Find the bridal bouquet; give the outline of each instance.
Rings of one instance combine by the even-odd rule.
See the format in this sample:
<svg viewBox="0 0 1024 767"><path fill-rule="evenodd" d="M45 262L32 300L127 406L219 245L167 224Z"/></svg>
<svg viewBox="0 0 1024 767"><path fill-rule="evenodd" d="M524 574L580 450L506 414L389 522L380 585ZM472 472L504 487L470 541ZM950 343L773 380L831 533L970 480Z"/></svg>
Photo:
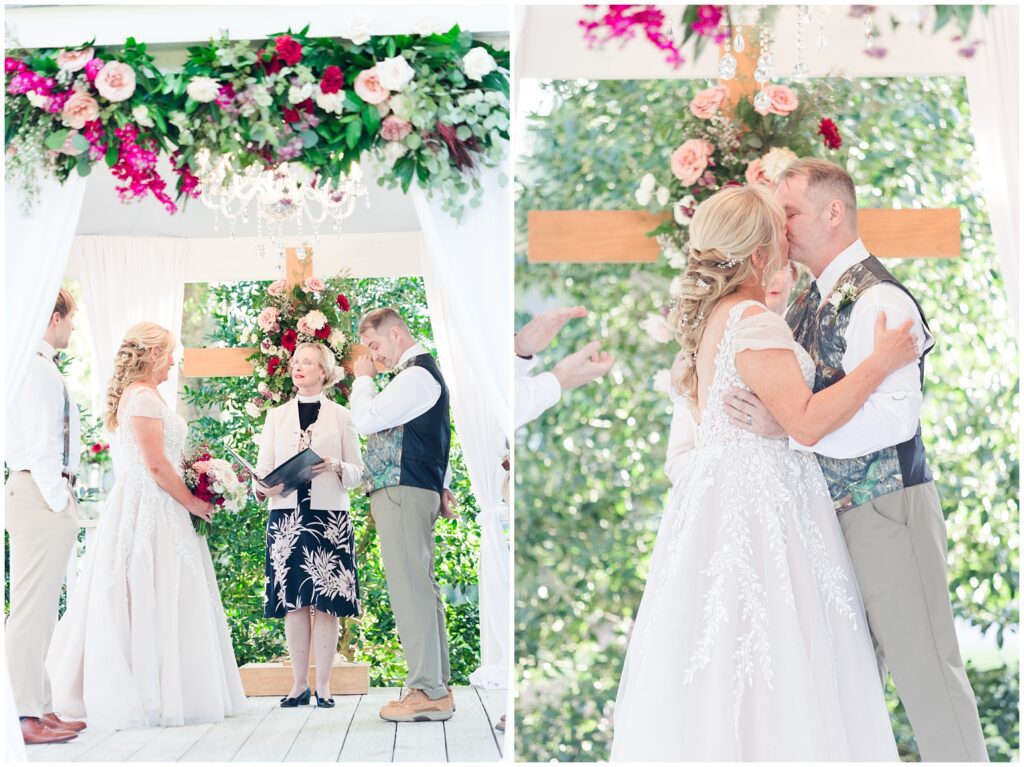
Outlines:
<svg viewBox="0 0 1024 767"><path fill-rule="evenodd" d="M200 445L183 462L183 478L187 487L197 497L221 509L232 512L237 512L245 505L248 491L244 469L229 461L212 457L207 445ZM198 534L204 536L209 533L210 525L204 520L192 515L193 526Z"/></svg>

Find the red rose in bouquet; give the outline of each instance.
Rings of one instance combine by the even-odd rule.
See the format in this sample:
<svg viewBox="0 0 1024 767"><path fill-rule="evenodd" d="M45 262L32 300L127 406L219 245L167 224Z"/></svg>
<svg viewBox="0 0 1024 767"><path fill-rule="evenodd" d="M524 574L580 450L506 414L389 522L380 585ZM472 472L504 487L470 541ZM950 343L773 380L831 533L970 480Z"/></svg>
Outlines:
<svg viewBox="0 0 1024 767"><path fill-rule="evenodd" d="M818 135L822 135L825 146L834 150L841 148L842 142L837 125L829 118L822 118L819 126Z"/></svg>
<svg viewBox="0 0 1024 767"><path fill-rule="evenodd" d="M281 342L281 346L286 349L290 353L294 353L297 343L297 333L293 328L288 328L282 333Z"/></svg>
<svg viewBox="0 0 1024 767"><path fill-rule="evenodd" d="M276 356L272 356L268 361L267 368L268 377L273 377L282 363L282 359Z"/></svg>
<svg viewBox="0 0 1024 767"><path fill-rule="evenodd" d="M283 35L275 39L275 53L278 59L288 66L293 66L301 60L302 56L302 49L301 44L288 35Z"/></svg>
<svg viewBox="0 0 1024 767"><path fill-rule="evenodd" d="M345 295L339 294L337 297L337 304L340 309L344 312L350 311L350 305L349 301Z"/></svg>
<svg viewBox="0 0 1024 767"><path fill-rule="evenodd" d="M335 65L330 65L325 70L320 85L320 90L325 94L331 94L339 92L342 88L344 84L344 77L340 68Z"/></svg>
<svg viewBox="0 0 1024 767"><path fill-rule="evenodd" d="M325 323L319 330L316 330L314 334L316 338L323 340L329 339L332 329L329 323Z"/></svg>
<svg viewBox="0 0 1024 767"><path fill-rule="evenodd" d="M234 512L240 511L247 497L246 472L234 463L221 459L213 458L205 445L199 447L184 459L182 467L183 479L190 492L198 498L219 508ZM204 536L208 534L211 525L205 520L190 514L194 528L198 534Z"/></svg>

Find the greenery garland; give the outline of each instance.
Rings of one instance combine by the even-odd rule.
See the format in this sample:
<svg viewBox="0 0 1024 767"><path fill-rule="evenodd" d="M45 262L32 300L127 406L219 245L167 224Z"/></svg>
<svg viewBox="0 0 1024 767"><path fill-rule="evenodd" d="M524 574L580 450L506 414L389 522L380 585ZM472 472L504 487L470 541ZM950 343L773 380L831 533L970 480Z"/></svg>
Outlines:
<svg viewBox="0 0 1024 767"><path fill-rule="evenodd" d="M308 168L308 184L334 183L356 163L372 157L384 164L383 183L408 190L414 180L430 194L440 194L446 210L458 219L466 203L478 206L482 188L474 173L479 167L497 167L505 156L509 125L508 51L499 51L456 26L442 33L370 37L365 31L350 31L351 39L309 38L307 28L274 35L262 42L222 39L188 49L189 57L181 72L162 73L143 44L130 37L123 47L94 47L91 41L75 48L16 51L6 57L5 143L9 178L18 179L32 205L44 173L63 181L73 172L87 176L96 162L104 161L121 183L117 188L122 201L154 196L172 214L178 207L155 168L161 155L170 157L176 176L177 199L200 195L196 154L205 149L214 157L229 156L235 170L276 167L287 162Z"/></svg>

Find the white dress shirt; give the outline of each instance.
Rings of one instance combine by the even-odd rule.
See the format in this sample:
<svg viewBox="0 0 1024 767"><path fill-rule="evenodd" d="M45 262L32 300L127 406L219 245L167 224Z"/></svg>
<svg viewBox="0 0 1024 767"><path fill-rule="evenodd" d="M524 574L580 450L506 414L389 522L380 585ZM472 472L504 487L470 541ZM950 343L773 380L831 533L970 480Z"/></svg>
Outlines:
<svg viewBox="0 0 1024 767"><path fill-rule="evenodd" d="M78 408L69 391L69 456L67 468L63 464L64 442L64 405L65 383L53 359L55 349L42 340L38 347L39 354L33 355L25 381L19 391L12 394L16 401L7 411L6 463L12 471L29 471L48 506L54 512L61 512L69 505L68 482L60 474L66 470L73 476L77 473L80 463L80 424Z"/></svg>
<svg viewBox="0 0 1024 767"><path fill-rule="evenodd" d="M558 402L561 395L561 388L558 379L550 372L544 372L534 376L527 375L538 364L535 356L525 358L515 355L515 422L516 429L540 416L543 412Z"/></svg>
<svg viewBox="0 0 1024 767"><path fill-rule="evenodd" d="M844 459L866 455L886 447L897 445L913 437L918 427L922 402L922 394L919 368L916 361L889 375L849 421L811 447L802 445L791 438L790 445L793 449L814 452L831 458ZM874 348L874 332L878 311L885 311L888 328L893 329L909 319L913 321L912 332L923 353L934 346L934 338L924 327L920 314L912 299L896 286L882 282L862 292L854 304L844 336L847 347L842 359L843 371L848 374L869 356ZM822 301L827 301L843 273L870 255L859 238L835 258L825 269L816 281Z"/></svg>
<svg viewBox="0 0 1024 767"><path fill-rule="evenodd" d="M358 376L353 382L350 400L352 419L356 429L360 434L368 435L407 423L429 411L437 402L441 395L441 386L427 370L418 366L409 366L399 372L383 390L378 393L373 378L369 376ZM396 367L400 367L414 357L428 353L420 343L414 343L400 357ZM450 464L446 471L444 482L446 488L450 485L451 472Z"/></svg>

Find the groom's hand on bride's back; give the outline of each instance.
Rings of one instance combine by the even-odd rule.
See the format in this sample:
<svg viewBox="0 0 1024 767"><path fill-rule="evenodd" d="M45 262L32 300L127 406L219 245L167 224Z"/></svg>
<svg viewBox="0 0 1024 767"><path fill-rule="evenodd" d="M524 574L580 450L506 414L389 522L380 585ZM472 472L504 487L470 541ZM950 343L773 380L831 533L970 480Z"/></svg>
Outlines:
<svg viewBox="0 0 1024 767"><path fill-rule="evenodd" d="M578 351L568 355L558 362L551 371L559 381L560 386L563 391L588 383L606 374L613 365L615 360L609 353L600 351L601 341L592 341Z"/></svg>
<svg viewBox="0 0 1024 767"><path fill-rule="evenodd" d="M730 387L723 399L723 409L734 426L762 437L772 439L780 439L788 436L786 432L779 424L756 395L749 391L736 387Z"/></svg>

